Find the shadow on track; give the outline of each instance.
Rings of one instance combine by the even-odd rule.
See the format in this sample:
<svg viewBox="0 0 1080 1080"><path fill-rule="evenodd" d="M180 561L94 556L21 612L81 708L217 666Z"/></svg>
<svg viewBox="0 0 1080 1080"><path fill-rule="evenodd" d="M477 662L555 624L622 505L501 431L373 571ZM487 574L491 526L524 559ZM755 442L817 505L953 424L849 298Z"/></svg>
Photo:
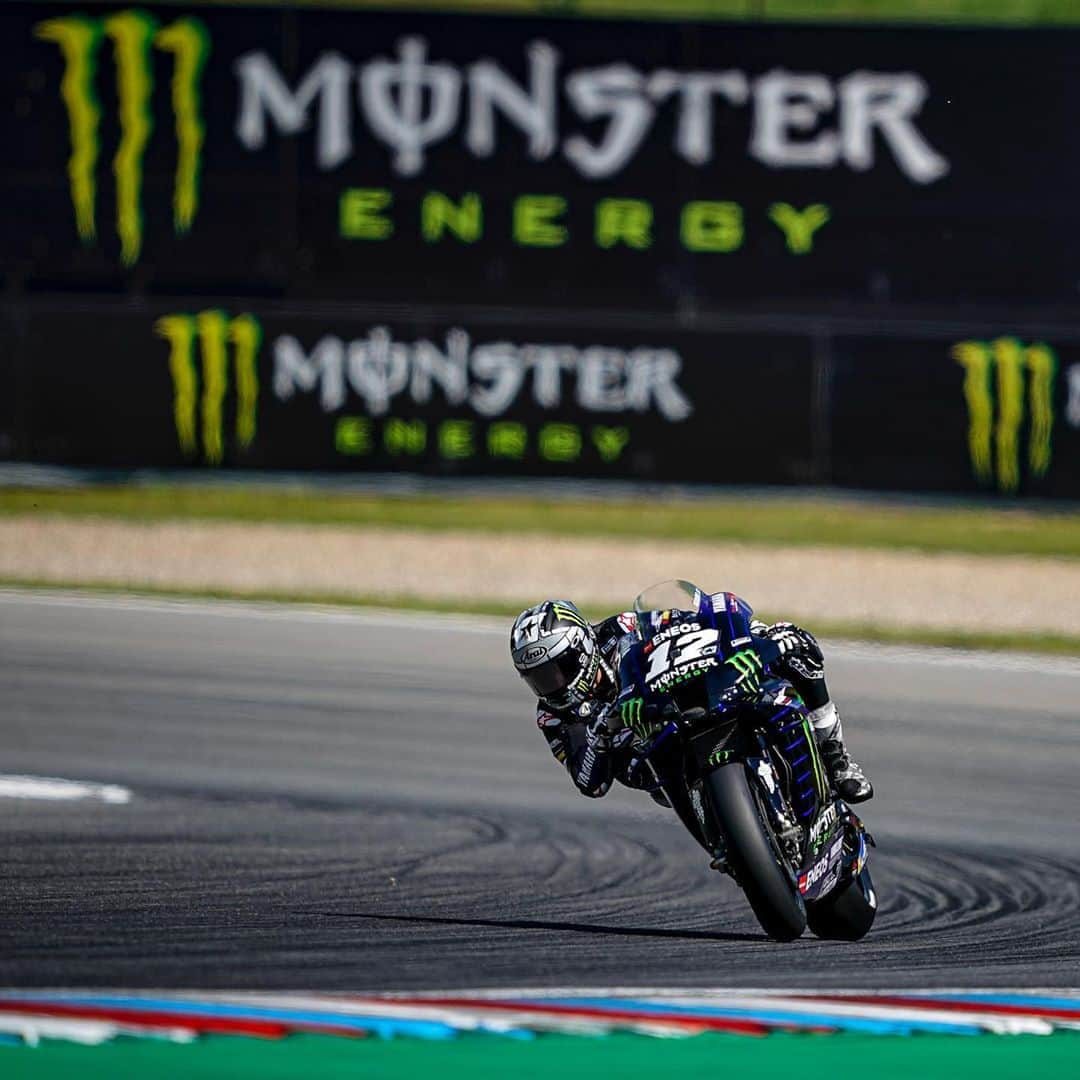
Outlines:
<svg viewBox="0 0 1080 1080"><path fill-rule="evenodd" d="M537 930L565 931L575 933L725 942L740 941L769 941L764 934L718 932L687 929L683 930L520 919L494 919L440 916L407 915L361 912L293 911L294 915L314 915L333 918L364 919L411 923Z"/></svg>

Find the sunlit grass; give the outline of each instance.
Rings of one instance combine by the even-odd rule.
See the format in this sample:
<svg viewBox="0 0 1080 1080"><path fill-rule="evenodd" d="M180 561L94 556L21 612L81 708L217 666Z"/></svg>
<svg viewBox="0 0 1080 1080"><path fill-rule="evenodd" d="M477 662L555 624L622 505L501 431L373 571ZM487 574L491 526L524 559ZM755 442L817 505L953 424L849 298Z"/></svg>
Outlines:
<svg viewBox="0 0 1080 1080"><path fill-rule="evenodd" d="M1038 513L1016 509L914 505L862 500L826 500L786 495L700 499L645 497L632 501L564 499L542 501L513 497L382 496L307 489L204 487L180 485L48 490L0 490L0 514L42 514L78 517L97 516L134 521L219 520L486 532L743 542L762 545L813 545L1006 555L1080 557L1080 513Z"/></svg>
<svg viewBox="0 0 1080 1080"><path fill-rule="evenodd" d="M461 12L479 14L568 16L673 20L686 19L762 22L847 22L1009 26L1070 25L1080 24L1080 7L1075 0L193 0L194 4L235 6L290 7ZM171 0L144 0L145 4L167 3Z"/></svg>

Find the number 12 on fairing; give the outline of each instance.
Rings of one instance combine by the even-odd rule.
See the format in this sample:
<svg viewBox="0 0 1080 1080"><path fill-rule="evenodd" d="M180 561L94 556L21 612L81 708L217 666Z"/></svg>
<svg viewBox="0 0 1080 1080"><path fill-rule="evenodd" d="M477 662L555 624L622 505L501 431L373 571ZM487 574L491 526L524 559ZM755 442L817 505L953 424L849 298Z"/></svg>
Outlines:
<svg viewBox="0 0 1080 1080"><path fill-rule="evenodd" d="M714 629L700 629L664 641L651 653L648 671L645 675L645 683L652 683L667 671L714 655L720 632Z"/></svg>

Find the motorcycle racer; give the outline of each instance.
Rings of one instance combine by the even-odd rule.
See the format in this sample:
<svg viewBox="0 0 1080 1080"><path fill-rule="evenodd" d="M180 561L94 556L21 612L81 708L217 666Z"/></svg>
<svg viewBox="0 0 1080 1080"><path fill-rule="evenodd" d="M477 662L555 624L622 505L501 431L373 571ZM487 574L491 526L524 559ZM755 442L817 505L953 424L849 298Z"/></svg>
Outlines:
<svg viewBox="0 0 1080 1080"><path fill-rule="evenodd" d="M637 617L633 611L621 612L593 625L570 600L548 600L521 613L513 624L510 643L513 662L522 678L537 696L537 724L555 758L566 767L573 782L583 794L594 798L606 794L615 778L634 788L632 741L634 733L626 727L612 736L606 720L619 690L617 675L619 640L636 631Z"/></svg>
<svg viewBox="0 0 1080 1080"><path fill-rule="evenodd" d="M537 696L537 724L555 758L566 767L573 782L582 793L593 798L605 795L615 780L635 789L644 786L634 751L634 734L645 734L625 726L612 732L607 721L619 692L617 671L620 640L637 632L637 612L623 611L592 625L570 600L549 600L521 612L513 624L510 639L511 657L520 676ZM871 799L873 786L846 749L838 710L831 699L825 679L823 654L812 634L788 621L767 625L755 620L750 625L751 635L770 639L782 656L776 672L789 681L805 703L817 744L837 791L850 804ZM723 608L730 594L713 593L714 607ZM654 800L668 806L662 794L655 793Z"/></svg>

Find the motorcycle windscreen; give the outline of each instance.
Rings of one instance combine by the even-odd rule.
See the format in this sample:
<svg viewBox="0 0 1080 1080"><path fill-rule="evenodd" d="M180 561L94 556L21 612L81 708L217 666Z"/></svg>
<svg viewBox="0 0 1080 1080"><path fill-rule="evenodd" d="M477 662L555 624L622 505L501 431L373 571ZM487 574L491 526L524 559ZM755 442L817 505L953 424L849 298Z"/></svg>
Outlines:
<svg viewBox="0 0 1080 1080"><path fill-rule="evenodd" d="M638 595L634 602L634 612L645 613L656 611L677 611L700 615L711 614L712 605L709 595L690 582L679 579L671 579L651 586Z"/></svg>

